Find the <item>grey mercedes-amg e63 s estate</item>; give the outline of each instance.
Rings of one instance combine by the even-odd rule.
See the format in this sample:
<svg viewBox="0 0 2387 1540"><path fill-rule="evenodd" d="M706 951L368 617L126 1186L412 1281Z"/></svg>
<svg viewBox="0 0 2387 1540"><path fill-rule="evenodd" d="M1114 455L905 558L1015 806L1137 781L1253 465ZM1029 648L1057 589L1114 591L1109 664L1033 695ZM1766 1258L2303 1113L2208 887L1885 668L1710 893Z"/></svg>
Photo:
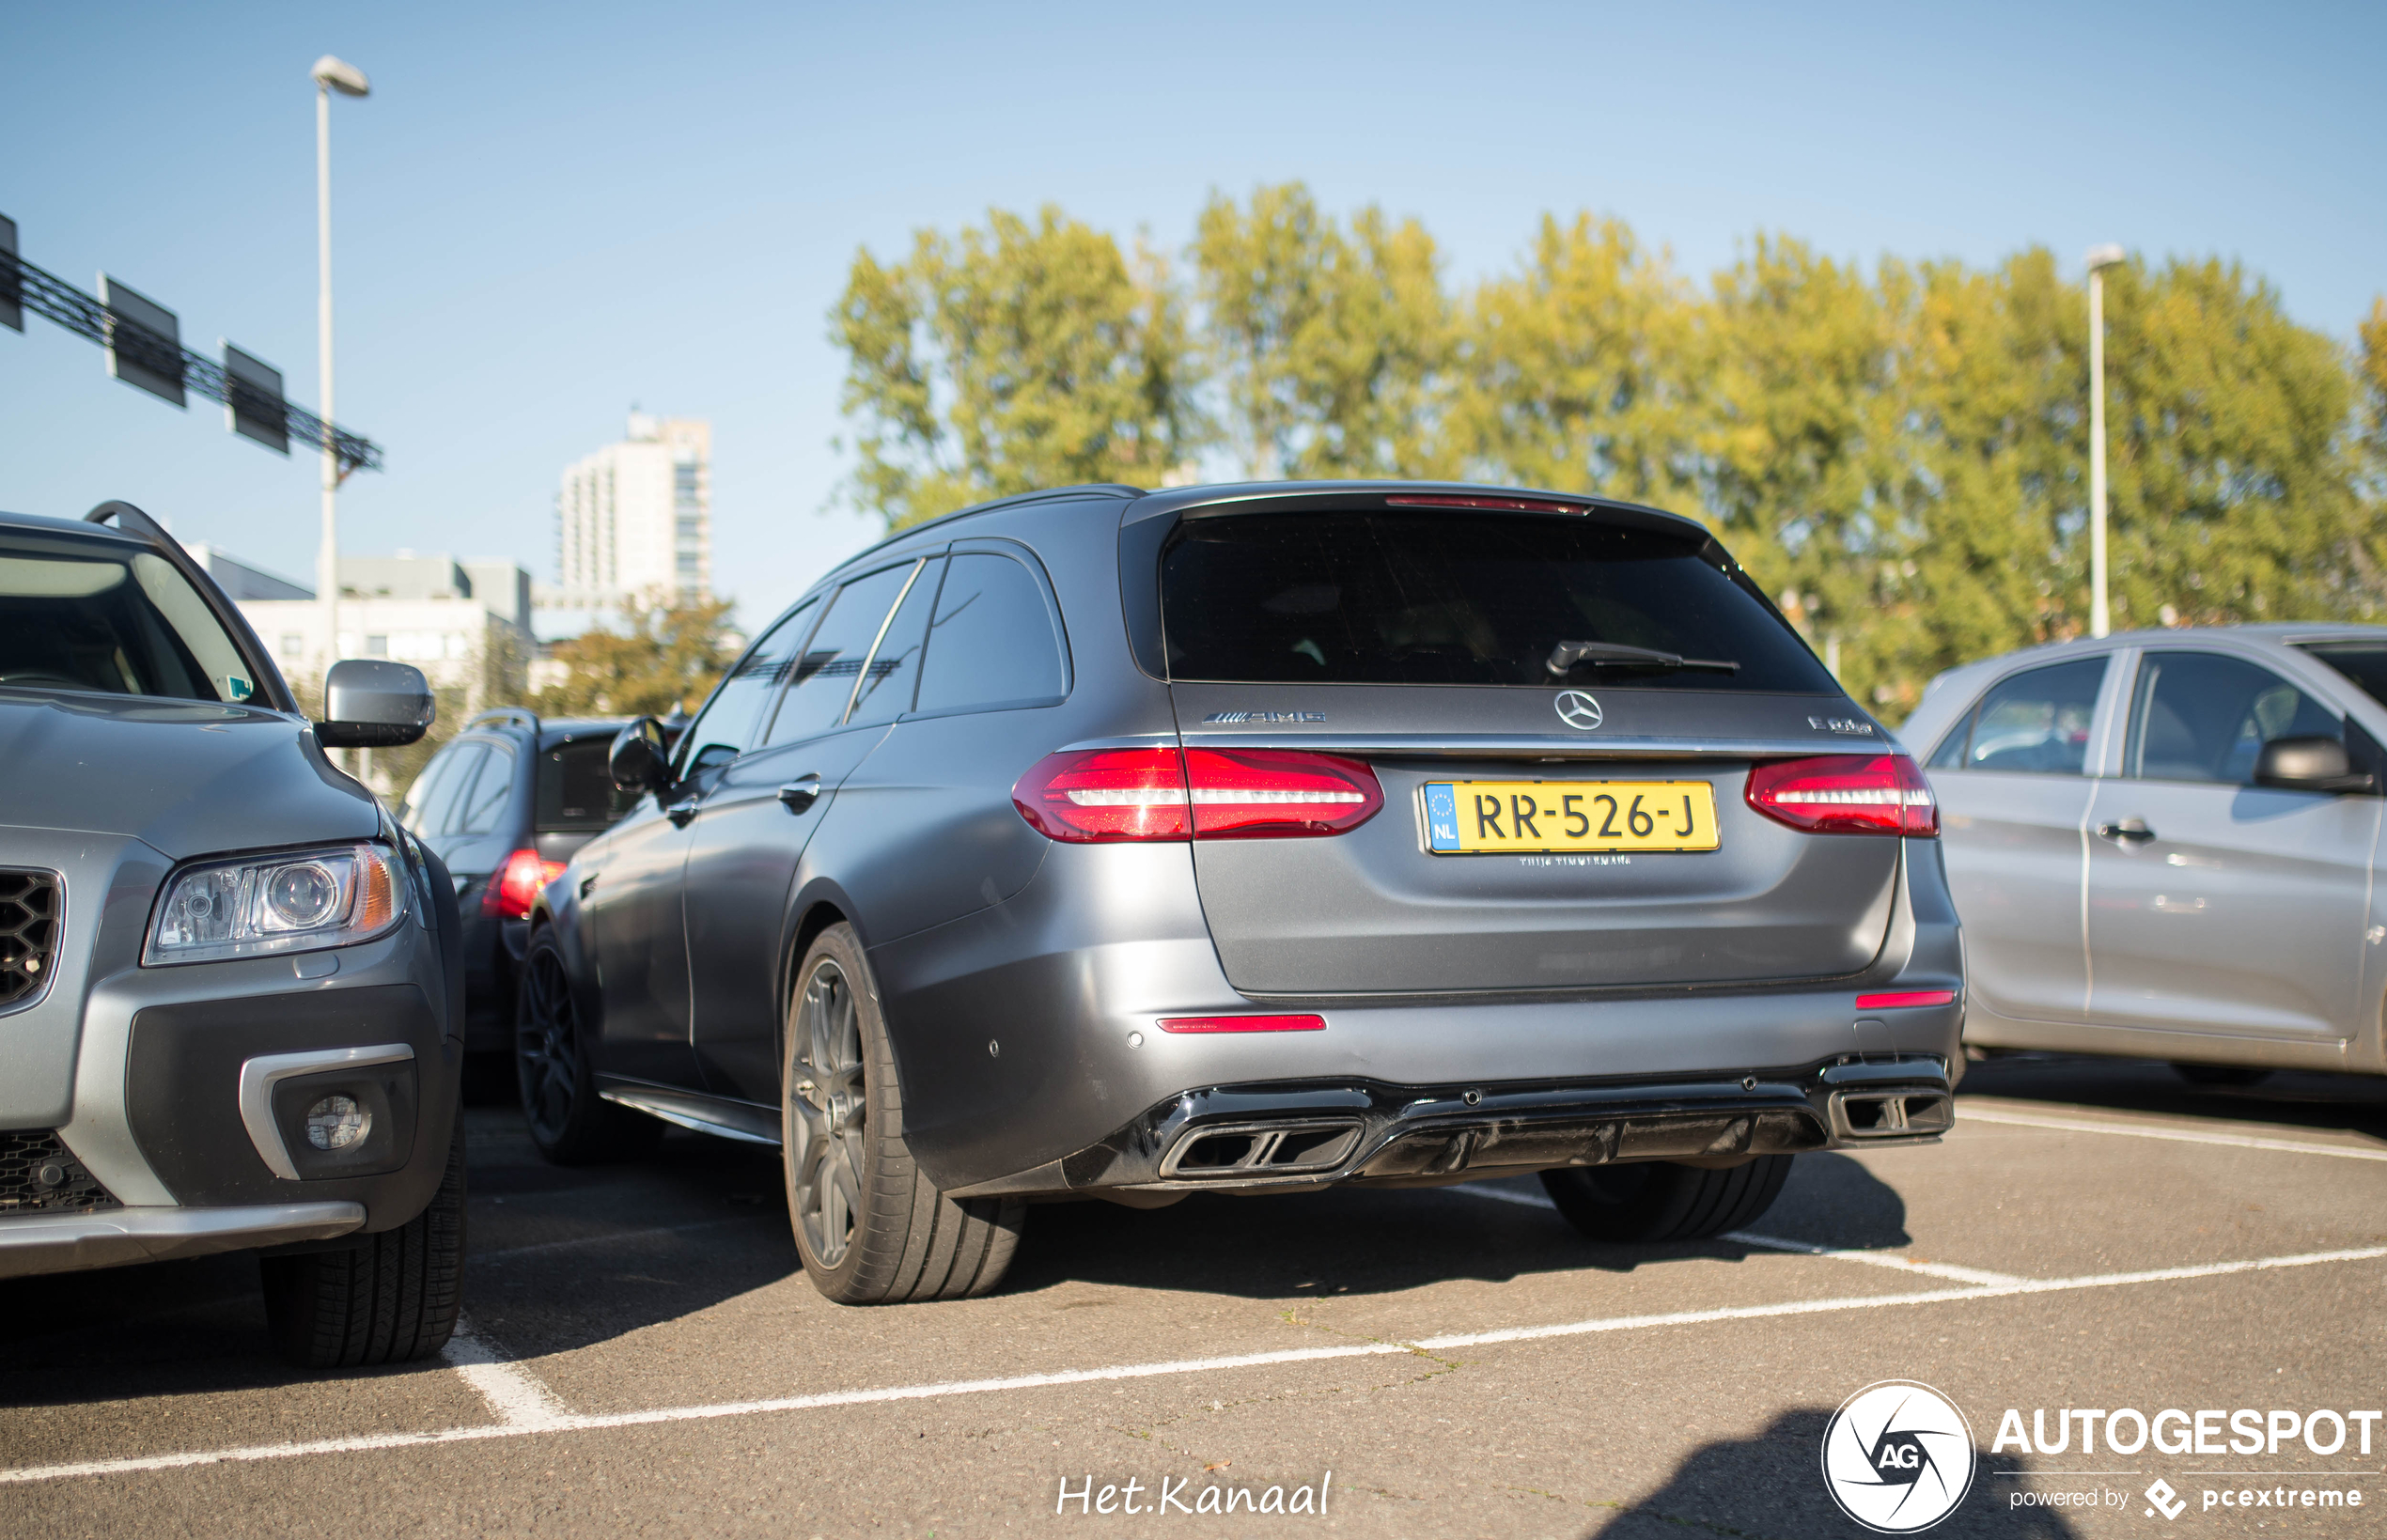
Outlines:
<svg viewBox="0 0 2387 1540"><path fill-rule="evenodd" d="M665 1122L781 1145L802 1260L829 1297L857 1303L963 1296L991 1288L1011 1258L1028 1201L1083 1195L1155 1207L1188 1194L1435 1184L1538 1172L1563 1214L1601 1240L1688 1239L1746 1224L1773 1201L1796 1152L1935 1137L1950 1124L1963 970L1927 783L1699 523L1590 498L1443 484L1352 483L1060 490L991 503L905 532L845 564L767 629L666 754L651 721L624 730L613 766L644 799L541 894L518 1009L518 1062L531 1131L555 1159L598 1159Z"/></svg>

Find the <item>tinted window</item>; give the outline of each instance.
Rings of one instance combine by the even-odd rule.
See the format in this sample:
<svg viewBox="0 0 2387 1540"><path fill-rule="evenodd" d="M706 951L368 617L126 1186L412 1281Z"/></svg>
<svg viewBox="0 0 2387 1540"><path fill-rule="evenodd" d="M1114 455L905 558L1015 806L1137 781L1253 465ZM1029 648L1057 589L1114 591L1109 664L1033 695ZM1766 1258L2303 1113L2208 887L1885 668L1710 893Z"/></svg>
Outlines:
<svg viewBox="0 0 2387 1540"><path fill-rule="evenodd" d="M1998 683L1942 745L1929 761L1934 768L2048 774L2083 774L2098 695L2108 666L2108 658L2098 657L2026 671Z"/></svg>
<svg viewBox="0 0 2387 1540"><path fill-rule="evenodd" d="M2368 643L2331 643L2307 645L2301 649L2319 659L2353 682L2375 700L2387 705L2387 644Z"/></svg>
<svg viewBox="0 0 2387 1540"><path fill-rule="evenodd" d="M466 751L451 747L436 754L416 776L398 810L399 822L419 833L434 832L435 825L429 821L429 815L445 808L442 788L444 780Z"/></svg>
<svg viewBox="0 0 2387 1540"><path fill-rule="evenodd" d="M944 561L931 559L913 581L866 666L847 722L853 724L883 723L911 709L930 609L936 601Z"/></svg>
<svg viewBox="0 0 2387 1540"><path fill-rule="evenodd" d="M195 587L164 557L96 540L13 536L0 540L0 684L30 689L81 691L218 701L247 700L257 685L232 641Z"/></svg>
<svg viewBox="0 0 2387 1540"><path fill-rule="evenodd" d="M512 790L514 754L507 748L491 745L470 789L460 796L452 832L459 835L480 836L495 832L504 815Z"/></svg>
<svg viewBox="0 0 2387 1540"><path fill-rule="evenodd" d="M917 704L919 711L959 709L1057 698L1067 688L1060 644L1039 584L1022 564L1004 555L964 552L951 559L931 626Z"/></svg>
<svg viewBox="0 0 2387 1540"><path fill-rule="evenodd" d="M1607 526L1581 517L1390 510L1382 512L1252 514L1187 520L1162 552L1162 609L1171 677L1247 682L1459 683L1550 686L1563 679L1608 686L1840 693L1831 677L1757 596L1680 537ZM1582 661L1558 677L1548 666L1554 649L1566 642L1605 644L1738 665L1725 671Z"/></svg>
<svg viewBox="0 0 2387 1540"><path fill-rule="evenodd" d="M801 644L815 609L809 599L772 626L740 660L715 690L680 740L679 761L684 766L726 762L757 741L758 718L789 673L793 651Z"/></svg>
<svg viewBox="0 0 2387 1540"><path fill-rule="evenodd" d="M769 742L787 742L830 729L843 722L860 674L891 608L917 564L908 563L857 579L839 588L817 632L805 646L770 731Z"/></svg>
<svg viewBox="0 0 2387 1540"><path fill-rule="evenodd" d="M484 743L470 742L452 746L442 754L446 766L418 812L413 826L420 835L440 835L450 832L456 803L470 788L480 765L490 753Z"/></svg>
<svg viewBox="0 0 2387 1540"><path fill-rule="evenodd" d="M2249 785L2262 746L2276 738L2312 736L2343 737L2341 719L2273 672L2249 661L2225 655L2187 652L2150 652L2141 662L2125 774L2149 779Z"/></svg>
<svg viewBox="0 0 2387 1540"><path fill-rule="evenodd" d="M539 755L536 794L535 832L597 832L606 828L625 815L637 801L637 795L614 785L608 766L611 739L599 737L576 739L549 750Z"/></svg>

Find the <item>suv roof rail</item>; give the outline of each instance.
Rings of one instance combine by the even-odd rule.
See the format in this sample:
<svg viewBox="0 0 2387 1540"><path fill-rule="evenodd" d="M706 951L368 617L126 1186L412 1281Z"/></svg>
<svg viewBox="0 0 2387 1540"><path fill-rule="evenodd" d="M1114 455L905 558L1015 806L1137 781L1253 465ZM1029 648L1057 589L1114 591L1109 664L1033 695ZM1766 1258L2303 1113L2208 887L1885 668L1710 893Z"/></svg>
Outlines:
<svg viewBox="0 0 2387 1540"><path fill-rule="evenodd" d="M294 714L299 709L297 702L265 647L238 608L180 543L155 520L129 502L108 499L86 512L84 521L105 526L113 519L120 532L141 537L189 582L231 639L252 677L252 687L269 708Z"/></svg>
<svg viewBox="0 0 2387 1540"><path fill-rule="evenodd" d="M514 723L521 724L535 732L538 730L540 724L538 715L527 708L519 707L506 707L484 710L470 717L463 725L463 730L468 730L484 723L495 721Z"/></svg>

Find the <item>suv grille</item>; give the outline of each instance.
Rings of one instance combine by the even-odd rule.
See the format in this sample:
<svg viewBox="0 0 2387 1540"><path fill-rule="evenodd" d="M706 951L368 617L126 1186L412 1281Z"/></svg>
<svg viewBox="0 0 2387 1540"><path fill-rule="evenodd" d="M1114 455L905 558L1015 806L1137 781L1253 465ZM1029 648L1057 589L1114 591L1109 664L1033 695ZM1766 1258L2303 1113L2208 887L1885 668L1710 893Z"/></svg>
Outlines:
<svg viewBox="0 0 2387 1540"><path fill-rule="evenodd" d="M0 1008L37 995L48 977L54 962L60 883L55 873L0 869Z"/></svg>
<svg viewBox="0 0 2387 1540"><path fill-rule="evenodd" d="M53 1130L21 1130L0 1132L0 1216L43 1213L86 1212L119 1207L120 1204L66 1148Z"/></svg>

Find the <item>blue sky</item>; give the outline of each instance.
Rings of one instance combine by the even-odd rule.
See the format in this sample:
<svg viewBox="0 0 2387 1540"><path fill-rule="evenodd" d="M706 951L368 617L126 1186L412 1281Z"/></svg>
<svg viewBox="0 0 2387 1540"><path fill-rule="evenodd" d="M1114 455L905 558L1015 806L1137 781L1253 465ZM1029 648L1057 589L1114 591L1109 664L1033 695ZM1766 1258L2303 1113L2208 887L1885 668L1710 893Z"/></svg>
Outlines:
<svg viewBox="0 0 2387 1540"><path fill-rule="evenodd" d="M385 444L389 471L352 478L343 501L343 549L509 555L552 577L554 490L562 466L618 434L630 405L715 423L716 576L752 622L874 533L837 504L840 363L823 325L856 247L898 253L913 229L1053 201L1093 224L1179 247L1206 194L1298 177L1339 211L1371 201L1426 221L1459 283L1510 263L1543 210L1615 212L1696 275L1729 262L1752 230L1782 229L1839 256L1994 259L2045 242L2070 267L2091 242L2242 259L2308 324L2346 337L2387 281L2387 117L2375 94L2387 44L2387 7L2091 7L1412 5L1139 7L1118 4L988 7L205 4L10 8L0 71L0 211L18 220L24 257L82 285L101 268L179 312L185 341L209 352L225 336L283 367L296 400L316 401L311 61L332 51L369 71L376 94L334 105L340 421ZM113 495L290 575L312 574L316 472L227 435L211 402L181 414L105 377L99 350L40 320L0 337L0 508L69 516Z"/></svg>

